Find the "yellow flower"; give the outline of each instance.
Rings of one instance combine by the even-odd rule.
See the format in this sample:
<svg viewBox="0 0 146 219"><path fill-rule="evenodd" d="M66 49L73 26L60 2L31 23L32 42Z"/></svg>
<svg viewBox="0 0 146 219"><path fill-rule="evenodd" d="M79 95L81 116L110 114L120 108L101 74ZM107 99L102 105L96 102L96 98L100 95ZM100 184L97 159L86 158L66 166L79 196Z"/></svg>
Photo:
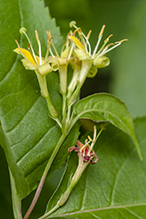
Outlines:
<svg viewBox="0 0 146 219"><path fill-rule="evenodd" d="M106 57L106 54L113 49L120 45L122 42L128 40L126 39L114 43L106 44L108 43L110 38L113 35L111 35L105 39L104 43L100 49L98 49L100 42L102 38L105 27L105 25L103 25L98 37L97 43L92 54L91 50L91 46L89 40L91 32L90 30L87 36L81 31L81 28L76 27L75 22L71 22L70 25L70 26L75 28L76 29L73 34L69 38L76 46L76 48L74 50L75 55L79 58L78 59L83 61L84 60L92 61L92 64L98 68L103 68L109 65L110 63L110 61L108 57ZM75 35L75 33L78 32L78 37L79 35L80 41Z"/></svg>
<svg viewBox="0 0 146 219"><path fill-rule="evenodd" d="M41 75L46 75L51 72L54 71L58 70L59 64L58 60L56 59L51 58L49 59L48 57L44 58L41 55L41 44L38 36L38 32L36 31L35 30L36 38L39 48L39 56L36 56L34 51L30 40L27 34L26 33L26 29L22 27L20 30L20 33L25 35L27 37L28 41L28 50L21 48L18 42L16 41L18 47L13 51L23 56L25 58L21 60L25 68L25 69L30 70L34 70Z"/></svg>
<svg viewBox="0 0 146 219"><path fill-rule="evenodd" d="M18 42L16 41L18 47L13 51L23 56L24 59L21 60L26 70L34 70L36 74L39 84L41 91L42 96L46 99L49 111L53 119L55 119L58 123L60 126L60 123L57 117L57 113L50 99L47 86L46 75L51 72L54 71L58 70L59 66L59 62L58 59L48 57L50 45L50 43L52 39L52 36L48 37L48 46L45 58L42 57L41 52L41 45L37 31L35 31L37 43L38 43L39 51L39 56L36 56L34 51L30 40L27 34L26 35L26 30L23 26L20 30L20 33L25 35L28 41L28 50L21 48Z"/></svg>

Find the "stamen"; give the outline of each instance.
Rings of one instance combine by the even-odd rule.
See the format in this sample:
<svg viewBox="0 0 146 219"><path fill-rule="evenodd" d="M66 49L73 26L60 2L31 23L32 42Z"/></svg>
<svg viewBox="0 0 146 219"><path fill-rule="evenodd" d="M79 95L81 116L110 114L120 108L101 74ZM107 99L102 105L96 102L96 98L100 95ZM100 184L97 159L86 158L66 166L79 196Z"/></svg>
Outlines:
<svg viewBox="0 0 146 219"><path fill-rule="evenodd" d="M54 44L52 38L53 40L54 36L51 37L51 31L49 30L50 31L46 31L46 32L48 36L48 45L50 41L50 43L51 43L53 48L55 52L57 57L59 57L59 55ZM53 57L55 56L53 55L52 54L53 54L51 48L49 49L51 54ZM49 44L49 46L50 46L50 45Z"/></svg>
<svg viewBox="0 0 146 219"><path fill-rule="evenodd" d="M101 38L103 34L105 27L105 25L103 25L99 34L98 38Z"/></svg>
<svg viewBox="0 0 146 219"><path fill-rule="evenodd" d="M120 44L125 41L128 41L128 39L125 39L115 42L115 44L120 43Z"/></svg>
<svg viewBox="0 0 146 219"><path fill-rule="evenodd" d="M104 41L106 44L109 40L109 39L114 35L112 34L108 36Z"/></svg>
<svg viewBox="0 0 146 219"><path fill-rule="evenodd" d="M48 40L50 41L51 37L51 33L49 29L47 32L46 30L46 32L48 36Z"/></svg>
<svg viewBox="0 0 146 219"><path fill-rule="evenodd" d="M90 30L87 35L87 39L89 39L92 31Z"/></svg>
<svg viewBox="0 0 146 219"><path fill-rule="evenodd" d="M72 43L70 47L69 53L68 56L68 60L70 60L74 46L74 43Z"/></svg>
<svg viewBox="0 0 146 219"><path fill-rule="evenodd" d="M52 57L54 58L55 57L50 47L49 51Z"/></svg>
<svg viewBox="0 0 146 219"><path fill-rule="evenodd" d="M91 143L91 146L89 152L91 152L91 150L93 149L94 146L101 133L102 133L102 131L104 130L104 128L101 128L100 131L98 132L98 134L97 134L97 130L96 129L94 129L94 138L93 138L93 142ZM96 127L95 127L96 128ZM95 134L96 134L96 135ZM96 136L97 135L97 136Z"/></svg>
<svg viewBox="0 0 146 219"><path fill-rule="evenodd" d="M93 52L92 58L94 58L96 53L98 49L98 47L102 38L105 27L105 25L103 25L99 34L97 42Z"/></svg>
<svg viewBox="0 0 146 219"><path fill-rule="evenodd" d="M28 49L30 52L30 43L28 43Z"/></svg>
<svg viewBox="0 0 146 219"><path fill-rule="evenodd" d="M36 38L39 48L39 55L40 65L42 65L41 51L41 45L38 34L37 30L35 30Z"/></svg>
<svg viewBox="0 0 146 219"><path fill-rule="evenodd" d="M69 35L70 37L72 35L72 31L71 31L67 34L66 40L66 44L65 44L67 48L69 45Z"/></svg>
<svg viewBox="0 0 146 219"><path fill-rule="evenodd" d="M36 65L38 66L38 65L35 55L31 42L27 34L26 35L26 30L23 26L23 28L20 28L20 33L25 35L30 45L31 50L32 54L33 57Z"/></svg>
<svg viewBox="0 0 146 219"><path fill-rule="evenodd" d="M85 36L83 32L82 33L82 34L86 41L87 45L85 43L86 47L86 51L88 52L87 47L88 44L89 53L91 56L91 47L88 39L89 39L90 36L92 31L90 30L87 35L87 37Z"/></svg>
<svg viewBox="0 0 146 219"><path fill-rule="evenodd" d="M71 35L71 36L75 36L76 32L78 32L78 29L76 29Z"/></svg>
<svg viewBox="0 0 146 219"><path fill-rule="evenodd" d="M111 43L111 44L107 45L107 47L105 47L105 49L102 51L102 53L100 54L100 56L104 54L107 53L120 45L121 45L122 42L127 41L127 39L124 39L118 42L115 42L115 44L113 44ZM112 45L114 45L114 46L108 49L107 48ZM105 50L106 49L106 50Z"/></svg>
<svg viewBox="0 0 146 219"><path fill-rule="evenodd" d="M107 53L108 50L107 49L111 46L116 44L113 43L108 44L105 48L103 48L101 53L99 54L100 53L96 54L99 56L97 57L100 57L106 53Z"/></svg>
<svg viewBox="0 0 146 219"><path fill-rule="evenodd" d="M81 28L78 28L78 32L79 36L81 39L83 46L84 44L85 50L88 54L88 50L89 48L89 53L91 56L91 48L90 44L88 40L90 36L91 32L90 30L86 38L85 34L81 31ZM87 50L87 46L88 44L88 48Z"/></svg>
<svg viewBox="0 0 146 219"><path fill-rule="evenodd" d="M112 34L109 36L104 40L104 43L100 49L97 53L94 58L97 57L99 55L101 56L101 54L103 55L103 53L105 54L105 48L104 48L106 44L108 43L109 40L113 36ZM103 50L104 50L104 53ZM100 54L100 53L102 53ZM102 51L102 52L101 51Z"/></svg>
<svg viewBox="0 0 146 219"><path fill-rule="evenodd" d="M93 142L93 141L90 136L87 136L90 141Z"/></svg>
<svg viewBox="0 0 146 219"><path fill-rule="evenodd" d="M45 57L45 62L47 60L49 53L50 47L50 43L53 37L53 35L51 38L51 33L49 29L48 31L46 31L48 37L47 44L47 49ZM53 56L54 58L54 55Z"/></svg>
<svg viewBox="0 0 146 219"><path fill-rule="evenodd" d="M53 42L53 40L51 40L51 43L53 48L55 52L57 57L59 57L59 55Z"/></svg>
<svg viewBox="0 0 146 219"><path fill-rule="evenodd" d="M46 31L48 38L48 44L50 44L50 43L54 37L55 36L51 36L51 33L49 29L48 31Z"/></svg>
<svg viewBox="0 0 146 219"><path fill-rule="evenodd" d="M97 133L97 129L95 125L94 127L94 131L93 140L95 141Z"/></svg>

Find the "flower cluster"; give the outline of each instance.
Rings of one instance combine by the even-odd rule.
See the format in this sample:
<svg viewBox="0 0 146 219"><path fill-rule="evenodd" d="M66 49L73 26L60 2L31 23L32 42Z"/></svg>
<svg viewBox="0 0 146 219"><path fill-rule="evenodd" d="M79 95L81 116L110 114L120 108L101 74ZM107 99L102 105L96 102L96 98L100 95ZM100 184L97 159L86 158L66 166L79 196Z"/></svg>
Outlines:
<svg viewBox="0 0 146 219"><path fill-rule="evenodd" d="M108 43L112 35L111 35L105 39L103 45L99 48L105 27L104 24L99 34L97 42L93 52L91 50L91 46L89 40L91 32L90 30L87 36L82 32L81 28L77 27L75 22L73 20L70 24L70 27L76 29L68 33L66 42L62 49L61 54L58 53L53 41L50 30L46 32L48 37L47 45L47 49L45 57L42 57L41 52L41 43L37 31L35 31L36 39L38 46L39 51L37 56L35 53L30 39L26 33L26 30L23 26L20 30L20 33L25 35L28 41L28 49L24 49L20 47L19 43L16 41L18 47L13 51L23 56L22 62L26 70L34 70L37 76L41 91L42 96L46 98L50 115L59 123L60 127L65 120L69 121L70 117L71 108L74 102L76 102L78 96L81 88L83 84L87 77L93 77L97 74L98 68L103 68L109 65L110 61L106 54L113 49L120 45L126 39L119 41L115 43ZM57 113L50 99L47 87L46 79L46 75L58 70L59 74L60 82L60 92L63 97L62 122L58 121ZM71 65L72 69L72 77L69 84L67 82L67 77L68 65Z"/></svg>

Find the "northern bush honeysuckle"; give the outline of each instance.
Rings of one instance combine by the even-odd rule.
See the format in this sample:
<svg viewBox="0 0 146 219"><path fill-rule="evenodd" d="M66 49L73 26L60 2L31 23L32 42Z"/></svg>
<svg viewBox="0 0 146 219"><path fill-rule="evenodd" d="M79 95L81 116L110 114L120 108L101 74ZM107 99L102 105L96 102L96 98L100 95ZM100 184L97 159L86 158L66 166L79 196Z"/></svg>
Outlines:
<svg viewBox="0 0 146 219"><path fill-rule="evenodd" d="M40 42L37 30L35 31L36 39L38 44L39 50L39 56L35 55L35 53L33 47L29 38L27 34L26 35L26 30L23 26L20 30L20 33L25 35L28 41L28 50L25 49L20 47L20 46L16 39L16 42L18 47L13 51L23 56L25 58L21 60L25 68L25 69L30 70L35 70L41 75L46 75L51 72L54 71L58 70L59 66L59 60L51 57L47 57L48 53L48 50L47 50L45 59L42 57L41 52L41 42ZM51 39L48 39L48 46L50 43Z"/></svg>
<svg viewBox="0 0 146 219"><path fill-rule="evenodd" d="M98 68L103 68L109 65L110 63L110 61L108 57L106 57L106 54L113 49L120 45L122 42L127 40L128 39L124 39L120 41L113 43L111 43L107 45L112 34L104 40L104 44L102 45L100 49L99 50L99 45L102 38L105 27L105 25L103 25L98 37L98 39L95 47L92 54L91 47L89 40L91 32L91 29L89 32L86 37L85 35L82 31L80 27L79 29L76 25L76 22L72 21L70 24L70 27L74 27L76 29L75 30L71 36L68 38L75 44L74 53L80 61L82 61L83 65L85 62L85 66L87 70L86 72L84 69L84 71L80 73L80 77L79 80L82 84L82 80L83 82L87 76L91 77L95 75L97 71ZM80 39L80 40L74 35L76 34L77 32ZM90 75L90 71L91 67L92 69L92 73ZM96 68L92 68L92 67L93 66L97 67ZM94 75L93 73L94 70Z"/></svg>
<svg viewBox="0 0 146 219"><path fill-rule="evenodd" d="M39 56L35 55L34 49L28 36L26 33L26 29L23 27L20 29L20 33L25 35L28 41L28 50L20 47L20 46L16 39L16 42L18 47L13 51L23 56L24 59L21 60L26 70L34 70L37 76L41 89L42 94L43 96L47 96L48 94L45 83L43 83L45 77L42 76L44 76L53 71L54 71L58 70L59 66L59 60L51 57L47 57L48 53L48 50L47 50L45 59L42 57L41 52L41 45L37 31L35 31L37 43L38 43L39 51ZM50 39L48 39L48 46L49 48L50 40Z"/></svg>
<svg viewBox="0 0 146 219"><path fill-rule="evenodd" d="M111 36L107 37L100 49L98 49L99 47L100 42L102 38L104 29L105 29L105 25L103 25L98 37L97 43L92 54L91 47L89 40L91 32L91 29L87 35L87 36L82 32L81 28L77 28L75 20L70 23L70 27L74 27L75 31L68 37L73 43L74 47L73 51L73 55L76 56L81 63L81 67L79 73L78 71L78 75L76 85L77 85L70 98L68 101L68 104L71 105L75 102L79 94L81 88L87 77L93 77L97 74L98 68L103 68L109 65L110 61L108 57L106 57L106 54L113 49L120 45L122 42L128 40L126 39L122 40L118 42L114 43L107 44ZM77 37L76 37L76 33L78 33L79 40Z"/></svg>
<svg viewBox="0 0 146 219"><path fill-rule="evenodd" d="M28 41L28 50L20 47L20 46L16 39L16 42L18 47L13 51L23 56L24 59L21 60L26 70L34 70L37 76L41 91L42 96L44 96L45 97L47 102L48 108L52 117L55 119L57 118L57 113L54 107L51 102L48 91L46 79L46 75L51 72L54 71L58 70L59 66L59 62L58 59L50 57L48 57L50 45L50 43L52 39L52 37L48 38L48 46L45 58L42 57L41 52L41 45L37 31L35 31L36 38L39 49L39 56L35 55L35 53L33 47L24 27L23 26L20 30L20 33L25 35Z"/></svg>

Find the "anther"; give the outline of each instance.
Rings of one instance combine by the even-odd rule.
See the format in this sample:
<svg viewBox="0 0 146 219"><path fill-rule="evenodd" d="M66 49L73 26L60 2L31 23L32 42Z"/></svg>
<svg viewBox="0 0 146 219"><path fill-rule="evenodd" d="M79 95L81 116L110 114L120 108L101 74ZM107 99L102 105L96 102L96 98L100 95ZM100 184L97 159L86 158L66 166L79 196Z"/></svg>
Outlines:
<svg viewBox="0 0 146 219"><path fill-rule="evenodd" d="M109 35L104 41L104 43L107 43L109 40L113 35L114 34Z"/></svg>
<svg viewBox="0 0 146 219"><path fill-rule="evenodd" d="M105 25L103 25L99 34L98 38L101 38L103 34L105 27Z"/></svg>
<svg viewBox="0 0 146 219"><path fill-rule="evenodd" d="M115 44L120 44L125 41L128 41L128 39L123 39L123 40L115 42Z"/></svg>
<svg viewBox="0 0 146 219"><path fill-rule="evenodd" d="M40 45L40 42L37 30L35 30L36 38L38 45Z"/></svg>
<svg viewBox="0 0 146 219"><path fill-rule="evenodd" d="M92 31L90 30L87 35L87 39L89 39Z"/></svg>

